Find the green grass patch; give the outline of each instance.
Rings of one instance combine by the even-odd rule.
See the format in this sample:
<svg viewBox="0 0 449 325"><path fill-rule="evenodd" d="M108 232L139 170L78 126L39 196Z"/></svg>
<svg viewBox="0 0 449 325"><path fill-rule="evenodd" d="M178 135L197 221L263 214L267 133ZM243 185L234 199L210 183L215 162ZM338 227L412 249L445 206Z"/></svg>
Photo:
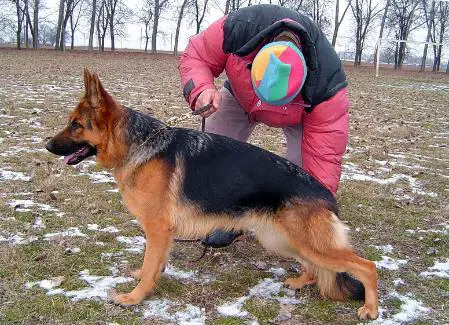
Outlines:
<svg viewBox="0 0 449 325"><path fill-rule="evenodd" d="M278 314L280 308L278 303L274 301L268 300L270 301L254 298L253 298L246 301L243 306L243 309L246 310L257 318L258 322L263 325L272 323Z"/></svg>

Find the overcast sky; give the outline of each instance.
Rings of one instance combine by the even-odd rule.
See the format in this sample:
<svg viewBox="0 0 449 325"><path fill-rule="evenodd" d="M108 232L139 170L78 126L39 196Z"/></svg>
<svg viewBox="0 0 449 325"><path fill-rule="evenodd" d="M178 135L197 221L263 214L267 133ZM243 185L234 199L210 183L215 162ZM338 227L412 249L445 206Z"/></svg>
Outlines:
<svg viewBox="0 0 449 325"><path fill-rule="evenodd" d="M166 33L166 37L158 36L157 47L160 50L172 50L172 44L175 32L177 15L174 9L167 11L163 12L160 19L159 30ZM140 38L143 32L141 24L132 21L126 24L126 37L116 37L116 47L122 48L144 49L144 41ZM349 50L353 50L354 46L352 20L352 14L349 9L340 29L336 47L337 51ZM183 50L187 44L189 37L195 33L195 27L192 17L185 17L180 33L179 50ZM206 28L209 24L223 16L222 8L215 4L220 0L209 0L209 10L202 25L202 29ZM58 14L59 4L59 0L40 0L46 5L47 9L41 13L41 16L56 23ZM75 45L87 45L89 24L85 21L79 31L75 32L76 38ZM371 52L377 40L379 22L377 21L376 26L369 35L366 44L365 53ZM409 39L424 41L426 32L423 30L413 32ZM130 9L135 10L141 6L142 0L128 0L124 1ZM334 5L327 8L330 19L333 19L334 12ZM421 52L423 46L415 46L417 52ZM109 37L107 35L106 40L106 48L110 45ZM180 2L182 0L172 0L172 3ZM345 7L342 3L340 7ZM135 16L133 20L138 20ZM94 44L96 47L96 39Z"/></svg>

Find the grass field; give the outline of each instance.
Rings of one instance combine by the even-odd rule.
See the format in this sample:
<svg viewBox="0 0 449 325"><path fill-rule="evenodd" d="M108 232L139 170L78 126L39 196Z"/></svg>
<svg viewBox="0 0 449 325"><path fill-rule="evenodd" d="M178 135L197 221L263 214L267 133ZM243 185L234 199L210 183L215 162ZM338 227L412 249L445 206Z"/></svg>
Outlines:
<svg viewBox="0 0 449 325"><path fill-rule="evenodd" d="M153 114L170 125L198 128L200 121L191 116L182 98L176 60L171 56L154 56L139 54L56 53L52 51L20 51L1 49L0 57L0 324L55 324L139 324L143 323L250 324L357 323L356 312L359 302L335 303L322 299L314 287L295 292L282 288L281 281L287 275L300 269L297 262L272 256L263 251L251 234L230 248L212 251L198 262L192 262L203 251L199 243L177 243L157 290L140 306L123 308L107 303L107 294L113 288L119 292L129 290L136 284L128 273L142 263L143 235L134 218L127 213L110 175L91 160L74 167L64 167L59 159L44 150L45 140L66 124L68 114L74 107L83 91L82 74L84 65L99 73L105 87L123 104ZM449 76L427 73L382 71L377 80L371 67L357 69L347 66L346 70L350 84L351 112L350 142L345 156L341 187L338 194L342 219L350 229L356 251L378 264L381 317L376 323L444 324L449 322ZM252 143L282 155L285 150L285 142L280 130L258 126L250 139Z"/></svg>

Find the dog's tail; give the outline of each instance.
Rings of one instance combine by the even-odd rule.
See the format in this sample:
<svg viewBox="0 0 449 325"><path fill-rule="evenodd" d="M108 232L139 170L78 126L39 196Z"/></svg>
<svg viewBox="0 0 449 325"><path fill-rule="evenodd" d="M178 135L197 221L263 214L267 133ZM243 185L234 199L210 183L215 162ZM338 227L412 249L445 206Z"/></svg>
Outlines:
<svg viewBox="0 0 449 325"><path fill-rule="evenodd" d="M320 268L315 265L315 270L317 277L317 283L319 287L321 295L330 299L335 300L343 301L350 300L364 300L365 294L365 289L362 283L345 272L335 272L324 268Z"/></svg>

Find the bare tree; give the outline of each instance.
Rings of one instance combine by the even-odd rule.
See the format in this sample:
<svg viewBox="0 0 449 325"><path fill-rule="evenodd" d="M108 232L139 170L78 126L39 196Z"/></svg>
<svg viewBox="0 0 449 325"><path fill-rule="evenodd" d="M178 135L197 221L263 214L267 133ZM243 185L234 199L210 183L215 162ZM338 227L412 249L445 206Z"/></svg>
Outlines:
<svg viewBox="0 0 449 325"><path fill-rule="evenodd" d="M153 16L154 14L152 33L152 42L151 51L154 55L157 51L157 40L158 28L160 13L161 15L162 10L166 8L168 4L168 0L155 0L154 3L154 7Z"/></svg>
<svg viewBox="0 0 449 325"><path fill-rule="evenodd" d="M93 42L95 27L96 9L97 9L96 4L97 4L97 0L92 0L91 13L90 27L89 36L89 43L88 47L89 51L92 51L93 49Z"/></svg>
<svg viewBox="0 0 449 325"><path fill-rule="evenodd" d="M423 0L422 3L424 15L427 27L427 31L426 42L427 43L431 41L434 42L434 37L432 37L432 34L433 26L435 22L434 15L435 17L435 1L433 0L430 1L430 8L427 8L429 4L429 0ZM425 43L422 57L420 70L424 72L425 68L427 59L428 44L426 44Z"/></svg>
<svg viewBox="0 0 449 325"><path fill-rule="evenodd" d="M17 49L21 50L19 49L23 48L21 46L22 41L21 37L22 31L22 25L24 18L24 10L21 6L21 4L20 0L15 0L16 9L17 25L16 35Z"/></svg>
<svg viewBox="0 0 449 325"><path fill-rule="evenodd" d="M201 3L201 0L194 0L195 15L196 29L196 33L197 35L200 31L202 22L203 22L205 15L207 11L208 0L203 0L203 3Z"/></svg>
<svg viewBox="0 0 449 325"><path fill-rule="evenodd" d="M75 33L76 30L81 17L85 14L87 2L84 0L74 0L71 4L71 8L69 11L69 19L71 35L71 48L73 51L74 47Z"/></svg>
<svg viewBox="0 0 449 325"><path fill-rule="evenodd" d="M350 4L354 19L355 25L355 54L354 65L356 66L361 64L361 60L366 38L366 37L374 19L383 9L377 10L378 4L373 4L373 0L353 0Z"/></svg>
<svg viewBox="0 0 449 325"><path fill-rule="evenodd" d="M154 14L153 10L154 8L154 4L153 0L145 0L142 7L139 11L140 13L138 17L140 22L143 23L144 27L145 35L144 37L145 41L145 53L149 52L148 51L148 45L149 41L151 38L151 30L153 19Z"/></svg>
<svg viewBox="0 0 449 325"><path fill-rule="evenodd" d="M51 25L47 23L43 23L45 24L41 24L40 28L39 37L39 42L44 45L48 45L53 46L55 45L56 29L56 25Z"/></svg>
<svg viewBox="0 0 449 325"><path fill-rule="evenodd" d="M65 9L64 18L62 22L61 31L59 42L60 42L59 47L60 50L64 51L65 49L66 33L66 29L69 18L70 17L72 13L73 5L74 0L64 0L66 1L65 5Z"/></svg>
<svg viewBox="0 0 449 325"><path fill-rule="evenodd" d="M340 13L339 14L340 4L340 0L336 0L335 14L334 25L334 30L332 40L332 45L335 47L336 42L338 34L339 28L346 14L348 9L350 6L350 0L348 2L345 8L341 17L339 17Z"/></svg>
<svg viewBox="0 0 449 325"><path fill-rule="evenodd" d="M387 0L386 4L384 8L384 12L382 18L379 34L379 39L382 39L383 37L384 30L387 16L390 5L391 0ZM376 66L377 62L377 53L379 49L378 48L378 44L376 44L374 56L374 66Z"/></svg>
<svg viewBox="0 0 449 325"><path fill-rule="evenodd" d="M59 11L57 27L55 41L55 49L58 50L63 50L61 49L60 48L60 44L61 32L64 16L64 14L65 0L60 0L59 5Z"/></svg>
<svg viewBox="0 0 449 325"><path fill-rule="evenodd" d="M183 0L180 9L179 7L179 12L177 21L177 25L175 34L174 51L174 52L175 57L178 53L178 46L180 30L182 20L184 16L184 13L191 3L191 0Z"/></svg>
<svg viewBox="0 0 449 325"><path fill-rule="evenodd" d="M101 0L101 1L96 19L96 25L98 41L98 50L101 52L105 51L104 50L104 43L109 24L109 18L108 13L106 9L106 3L105 5L106 0Z"/></svg>
<svg viewBox="0 0 449 325"><path fill-rule="evenodd" d="M34 33L33 34L33 47L36 49L40 48L39 47L39 14L40 4L40 0L34 0L33 20Z"/></svg>
<svg viewBox="0 0 449 325"><path fill-rule="evenodd" d="M439 2L438 9L435 14L434 33L435 37L434 38L434 42L441 44L443 43L447 35L446 34L448 30L449 20L449 6L448 2ZM440 70L441 59L442 53L442 45L434 46L434 56L433 71L435 72Z"/></svg>
<svg viewBox="0 0 449 325"><path fill-rule="evenodd" d="M390 28L394 29L396 39L403 40L407 40L410 34L410 32L422 25L423 21L419 11L417 8L421 0L391 0L391 9L388 14L387 18ZM401 68L406 54L406 42L398 42L396 46L395 55L395 68Z"/></svg>
<svg viewBox="0 0 449 325"><path fill-rule="evenodd" d="M29 39L28 30L30 27L31 22L30 21L29 8L29 4L28 0L24 0L24 4L25 22L24 35L25 43L25 47L28 48L29 46Z"/></svg>

